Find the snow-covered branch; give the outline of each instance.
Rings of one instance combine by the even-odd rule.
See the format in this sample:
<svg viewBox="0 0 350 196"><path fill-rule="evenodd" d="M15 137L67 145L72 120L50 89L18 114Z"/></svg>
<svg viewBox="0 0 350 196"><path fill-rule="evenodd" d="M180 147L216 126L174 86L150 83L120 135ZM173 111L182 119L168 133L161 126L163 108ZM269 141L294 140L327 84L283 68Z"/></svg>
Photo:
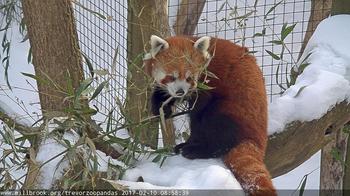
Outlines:
<svg viewBox="0 0 350 196"><path fill-rule="evenodd" d="M339 104L338 104L330 111L321 118L307 122L294 121L290 124L281 132L270 136L266 153L265 162L272 176L275 177L279 176L288 172L295 168L307 160L329 142L333 139L338 130L342 128L346 123L350 121L350 105L345 101Z"/></svg>
<svg viewBox="0 0 350 196"><path fill-rule="evenodd" d="M7 111L7 109L0 104L0 120L4 123L9 127L13 128L19 132L23 135L28 135L39 134L40 132L38 127L31 127L27 125L24 123L18 121L14 116L9 114L10 112L11 111Z"/></svg>
<svg viewBox="0 0 350 196"><path fill-rule="evenodd" d="M305 67L302 73L297 79L295 85L291 86L284 94L269 105L269 130L270 138L266 156L266 163L271 172L272 176L278 176L291 170L305 161L330 141L333 137L344 125L350 121L350 57L349 52L350 41L348 34L350 27L348 23L350 15L337 15L329 18L321 22L307 45L299 63L299 69L303 63Z"/></svg>

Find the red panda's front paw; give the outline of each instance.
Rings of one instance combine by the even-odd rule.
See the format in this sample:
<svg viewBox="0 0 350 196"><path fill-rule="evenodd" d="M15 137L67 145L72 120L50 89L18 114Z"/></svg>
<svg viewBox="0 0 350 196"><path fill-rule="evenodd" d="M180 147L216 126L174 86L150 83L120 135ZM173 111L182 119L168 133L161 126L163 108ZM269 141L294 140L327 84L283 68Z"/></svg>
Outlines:
<svg viewBox="0 0 350 196"><path fill-rule="evenodd" d="M174 147L174 152L177 154L179 154L181 149L183 149L181 148L187 144L188 143L181 143L177 145Z"/></svg>
<svg viewBox="0 0 350 196"><path fill-rule="evenodd" d="M195 159L199 158L204 159L213 157L208 153L207 148L205 145L199 144L194 144L190 143L192 144L187 144L182 147L181 150L181 154L186 158L191 159Z"/></svg>

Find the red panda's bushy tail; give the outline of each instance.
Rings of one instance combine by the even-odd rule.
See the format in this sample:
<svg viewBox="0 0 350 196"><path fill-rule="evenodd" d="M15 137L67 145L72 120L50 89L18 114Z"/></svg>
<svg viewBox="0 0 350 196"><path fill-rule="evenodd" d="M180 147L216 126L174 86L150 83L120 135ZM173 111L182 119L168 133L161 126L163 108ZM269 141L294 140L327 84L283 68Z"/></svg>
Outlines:
<svg viewBox="0 0 350 196"><path fill-rule="evenodd" d="M275 196L277 195L276 191L273 186L270 175L263 161L264 153L258 148L254 142L250 141L244 141L237 146L233 148L224 156L224 160L225 164L233 173L235 177L239 182L246 193L251 196Z"/></svg>

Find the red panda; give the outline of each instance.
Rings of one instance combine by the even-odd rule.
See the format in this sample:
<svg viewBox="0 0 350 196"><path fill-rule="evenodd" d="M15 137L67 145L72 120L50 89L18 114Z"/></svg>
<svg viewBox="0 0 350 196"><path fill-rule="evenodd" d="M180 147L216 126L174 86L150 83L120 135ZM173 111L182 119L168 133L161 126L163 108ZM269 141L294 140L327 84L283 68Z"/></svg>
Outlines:
<svg viewBox="0 0 350 196"><path fill-rule="evenodd" d="M153 35L150 40L151 48L149 53L145 55L144 62L145 71L155 79L155 84L151 99L151 109L154 115L159 115L159 110L165 101L172 97L171 101L162 107L166 117L171 115L171 106L180 100L187 100L189 104L189 113L191 134L187 141L178 145L174 148L175 153L180 153L188 159L222 157L225 164L232 172L246 193L250 195L276 195L269 173L264 164L264 158L267 141L267 100L263 77L254 56L250 55L247 48L239 46L227 40L204 36L200 38L176 36L164 39ZM199 82L213 88L203 90L197 88Z"/></svg>

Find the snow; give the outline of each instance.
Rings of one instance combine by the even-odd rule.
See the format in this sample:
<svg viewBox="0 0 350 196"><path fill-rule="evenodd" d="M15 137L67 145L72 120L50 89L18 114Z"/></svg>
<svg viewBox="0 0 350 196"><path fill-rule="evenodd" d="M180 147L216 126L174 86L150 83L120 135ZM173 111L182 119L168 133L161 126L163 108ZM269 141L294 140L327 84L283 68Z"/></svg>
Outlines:
<svg viewBox="0 0 350 196"><path fill-rule="evenodd" d="M10 65L8 71L9 80L12 87L12 91L9 90L4 76L5 68L2 66L0 66L0 99L1 101L0 106L7 111L7 113L14 117L21 123L25 125L30 125L40 118L41 113L39 101L39 95L37 92L37 85L35 80L24 76L22 73L34 74L34 68L32 64L28 63L27 58L28 52L30 47L29 45L29 41L21 42L23 40L23 36L19 33L17 25L13 25L8 36L11 40L10 57ZM3 32L0 32L0 37L3 38Z"/></svg>
<svg viewBox="0 0 350 196"><path fill-rule="evenodd" d="M118 165L124 167L125 169L126 165L122 162L117 160L112 158L113 157L108 156L103 152L99 150L96 150L97 156L98 168L97 170L101 172L107 172L108 168L108 164ZM92 162L91 160L91 164L93 164Z"/></svg>
<svg viewBox="0 0 350 196"><path fill-rule="evenodd" d="M40 180L38 181L41 189L50 189L56 181L62 177L64 169L69 167L68 161L64 159L65 154L67 154L63 152L68 149L55 139L48 137L49 138L44 138L39 148L36 158L37 163L42 166L40 170ZM68 141L72 146L79 140L79 135L74 132L66 131L63 136L62 140L64 139ZM52 118L48 124L48 133L55 129L58 125L54 123ZM59 121L65 120L62 118L53 118Z"/></svg>
<svg viewBox="0 0 350 196"><path fill-rule="evenodd" d="M127 170L121 182L124 185L128 185L133 188L134 183L128 184L128 181L134 182L141 176L146 183L140 182L143 188L151 189L155 188L154 186L161 188L184 189L236 189L241 190L241 187L237 181L232 175L229 169L225 167L221 159L202 159L190 160L185 158L180 155L167 157L162 166L160 166L160 163L155 163L151 161L154 157L150 157L149 159L145 158L139 162L135 168Z"/></svg>
<svg viewBox="0 0 350 196"><path fill-rule="evenodd" d="M275 99L269 106L269 135L282 131L287 124L293 121L309 121L320 118L337 104L345 100L350 101L350 41L349 37L350 27L350 15L337 15L324 20L319 25L309 42L300 60L299 66L304 59L310 64L305 68L303 72L298 78L295 84L285 91L281 97ZM306 59L309 54L311 55Z"/></svg>

